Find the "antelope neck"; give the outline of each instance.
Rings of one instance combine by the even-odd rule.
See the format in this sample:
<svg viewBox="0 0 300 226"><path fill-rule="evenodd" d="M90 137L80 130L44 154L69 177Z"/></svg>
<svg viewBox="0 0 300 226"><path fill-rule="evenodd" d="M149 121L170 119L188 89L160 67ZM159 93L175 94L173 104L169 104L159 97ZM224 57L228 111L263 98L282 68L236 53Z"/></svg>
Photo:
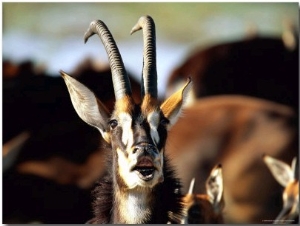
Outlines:
<svg viewBox="0 0 300 226"><path fill-rule="evenodd" d="M114 198L115 196L113 211L114 215L113 216L113 222L116 223L137 224L141 224L148 223L151 218L153 213L152 208L153 204L152 193L150 188L140 188L128 190L120 189L116 186L117 187L114 192L115 193Z"/></svg>

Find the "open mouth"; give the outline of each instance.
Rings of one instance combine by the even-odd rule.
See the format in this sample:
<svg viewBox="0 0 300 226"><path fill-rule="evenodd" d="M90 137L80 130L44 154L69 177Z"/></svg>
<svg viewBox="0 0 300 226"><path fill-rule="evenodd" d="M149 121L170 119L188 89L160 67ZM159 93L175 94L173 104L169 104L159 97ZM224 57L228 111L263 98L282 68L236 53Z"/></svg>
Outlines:
<svg viewBox="0 0 300 226"><path fill-rule="evenodd" d="M146 157L142 157L138 162L134 168L133 167L132 171L136 171L139 177L144 180L147 181L151 180L154 176L155 168L151 159L152 158Z"/></svg>

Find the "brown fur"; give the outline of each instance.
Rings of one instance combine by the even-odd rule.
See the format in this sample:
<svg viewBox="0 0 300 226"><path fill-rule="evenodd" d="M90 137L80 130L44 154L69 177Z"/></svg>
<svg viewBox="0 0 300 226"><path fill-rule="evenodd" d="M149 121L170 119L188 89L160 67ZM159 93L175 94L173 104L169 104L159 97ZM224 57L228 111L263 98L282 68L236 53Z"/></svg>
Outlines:
<svg viewBox="0 0 300 226"><path fill-rule="evenodd" d="M152 112L156 110L157 110L158 103L157 99L156 99L152 97L150 96L152 95L146 94L143 99L141 106L141 110L144 115L147 115Z"/></svg>
<svg viewBox="0 0 300 226"><path fill-rule="evenodd" d="M171 97L164 101L161 106L161 109L165 117L169 118L175 112L176 112L180 111L181 107L183 104L183 100L187 99L186 98L187 92L188 94L190 87L191 89L191 79L189 78L185 85L171 96Z"/></svg>
<svg viewBox="0 0 300 226"><path fill-rule="evenodd" d="M99 190L95 198L97 203L94 207L96 222L125 223L166 223L171 220L170 215L176 216L181 214L180 191L180 185L170 169L164 156L164 145L166 140L167 130L167 124L160 124L160 117L164 117L162 113L157 115L157 121L151 129L148 120L149 111L146 115L141 111L148 111L151 109L158 109L158 105L154 105L153 99L147 97L143 103L143 110L140 105L135 105L132 98L126 94L115 102L115 109L111 117L102 112L101 106L94 93L67 74L62 73L68 88L74 108L83 121L97 128L105 139L108 137L107 141L110 145L112 154L109 158L109 162L108 167L110 171L107 177L98 186ZM185 93L184 89L189 85L190 80L181 92L181 96L176 94L170 97L168 101L177 103L173 113L171 108L172 115L168 115L169 121L174 120L178 117ZM72 90L78 90L84 93L84 98L76 92L72 92ZM107 203L114 202L109 206ZM97 200L101 200L99 204Z"/></svg>
<svg viewBox="0 0 300 226"><path fill-rule="evenodd" d="M180 191L181 189L181 185L178 179L174 179L175 177L174 171L171 168L167 160L166 160L164 164L164 173L165 179L164 183L159 184L152 192L152 197L156 197L155 198L154 206L152 207L153 215L158 216L160 218L155 218L145 222L146 223L150 223L165 222L170 221L174 223L181 217L182 210L183 206L181 201L183 196ZM112 179L113 173L111 167L108 167L108 171L105 177L104 177L98 181L92 193L95 198L93 204L93 208L95 216L89 223L99 224L106 223L113 223L113 217L114 212L112 212L114 205L117 205L113 201L113 186ZM112 164L111 160L108 155L107 161L108 159L107 165ZM170 219L170 215L167 214L172 212L172 216Z"/></svg>
<svg viewBox="0 0 300 226"><path fill-rule="evenodd" d="M189 216L189 224L201 224L205 223L205 224L209 223L212 224L223 223L223 218L222 213L216 213L209 199L208 195L204 194L187 194L183 199L184 204L185 202L185 207L188 211L187 213Z"/></svg>
<svg viewBox="0 0 300 226"><path fill-rule="evenodd" d="M117 101L116 100L115 107L115 114L117 115L121 113L122 112L126 113L130 113L132 112L134 107L134 103L132 97L127 95L126 94L123 98Z"/></svg>
<svg viewBox="0 0 300 226"><path fill-rule="evenodd" d="M294 50L286 49L281 38L267 37L256 37L251 39L231 41L231 42L219 43L210 47L205 47L194 51L175 68L169 75L168 80L167 89L174 89L178 82L183 81L189 77L192 77L194 83L193 90L196 97L200 97L229 94L244 95L262 98L291 106L295 109L298 109L299 95L298 96L299 89L298 84L299 72L298 68L299 58L299 52L298 41L296 41ZM294 40L299 40L296 36Z"/></svg>
<svg viewBox="0 0 300 226"><path fill-rule="evenodd" d="M261 161L261 156L264 152L289 161L298 153L297 116L291 108L271 102L258 99L240 96L219 96L200 99L193 105L184 110L184 117L180 118L169 133L166 148L167 154L171 157L183 183L183 193L187 192L191 179L196 175L195 193L204 193L205 189L203 186L211 168L221 161L224 171L224 198L226 205L224 211L224 223L262 223L262 220L275 218L280 210L281 202L281 187L269 175L268 170ZM274 206L274 202L279 203Z"/></svg>
<svg viewBox="0 0 300 226"><path fill-rule="evenodd" d="M280 185L284 187L284 192L283 190L282 197L283 203L281 211L273 222L273 223L277 224L288 223L299 223L299 181L297 173L298 173L297 161L297 157L294 157L291 166L280 160L267 155L263 154L262 158L274 178Z"/></svg>
<svg viewBox="0 0 300 226"><path fill-rule="evenodd" d="M47 160L43 161L27 161L20 163L17 167L17 171L22 174L28 174L35 175L52 180L60 184L75 184L79 187L83 189L87 189L91 188L96 180L104 174L106 168L98 166L103 165L104 161L104 150L99 150L89 155L87 159L84 163L80 164L75 163L67 159L60 157L52 157Z"/></svg>

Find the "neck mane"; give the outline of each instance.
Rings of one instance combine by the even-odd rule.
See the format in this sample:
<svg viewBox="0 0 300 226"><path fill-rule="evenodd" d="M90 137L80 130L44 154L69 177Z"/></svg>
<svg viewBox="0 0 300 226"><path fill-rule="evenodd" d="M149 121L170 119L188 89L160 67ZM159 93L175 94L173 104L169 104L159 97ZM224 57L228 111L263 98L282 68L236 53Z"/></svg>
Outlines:
<svg viewBox="0 0 300 226"><path fill-rule="evenodd" d="M111 224L124 223L137 224L160 223L165 223L170 222L175 223L179 223L178 219L182 217L182 212L183 208L182 204L181 185L178 179L174 177L174 172L168 164L168 161L164 157L164 182L157 185L153 189L127 190L121 189L114 178L115 174L112 168L112 164L108 164L108 171L106 175L98 181L95 188L92 193L94 198L93 209L95 217L91 222L98 224L105 223Z"/></svg>

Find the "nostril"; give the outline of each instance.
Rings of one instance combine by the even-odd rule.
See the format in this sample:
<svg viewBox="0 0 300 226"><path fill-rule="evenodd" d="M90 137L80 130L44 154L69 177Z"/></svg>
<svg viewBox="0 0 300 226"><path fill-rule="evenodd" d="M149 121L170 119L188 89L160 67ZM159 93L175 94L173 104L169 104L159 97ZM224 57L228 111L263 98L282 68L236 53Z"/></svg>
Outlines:
<svg viewBox="0 0 300 226"><path fill-rule="evenodd" d="M157 149L152 145L150 145L146 147L146 151L148 152L152 152L156 153L157 151Z"/></svg>

